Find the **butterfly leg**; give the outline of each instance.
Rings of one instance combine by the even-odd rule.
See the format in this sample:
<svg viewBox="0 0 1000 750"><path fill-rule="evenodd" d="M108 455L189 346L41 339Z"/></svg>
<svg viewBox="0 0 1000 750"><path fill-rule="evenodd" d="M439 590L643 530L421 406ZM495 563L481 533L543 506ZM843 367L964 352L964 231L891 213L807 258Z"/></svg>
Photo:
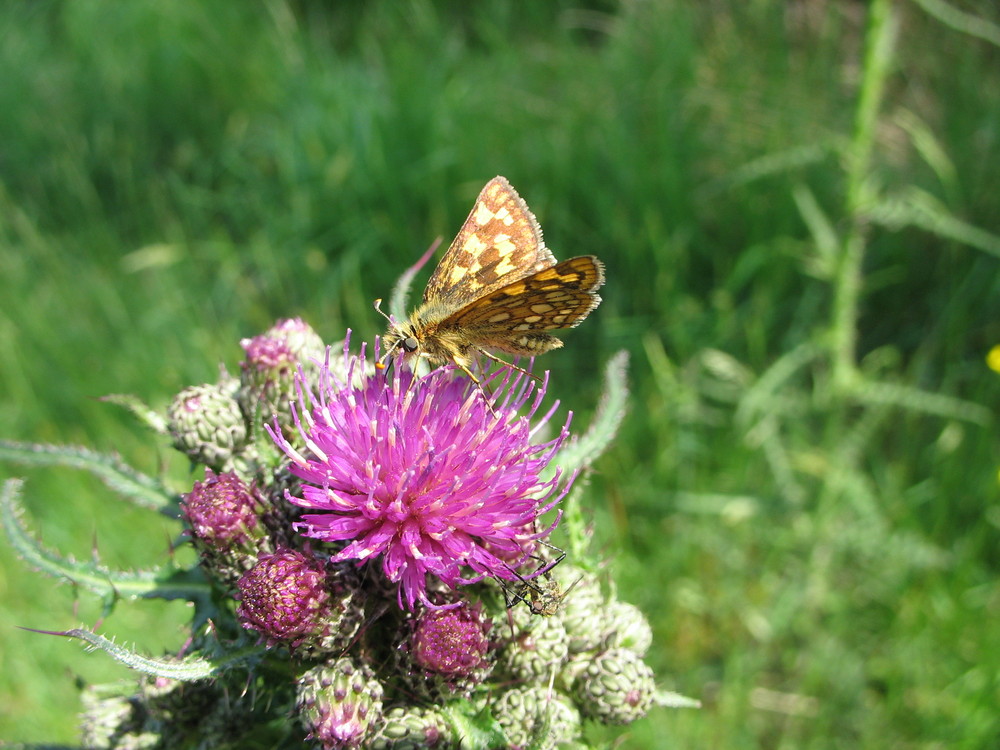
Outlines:
<svg viewBox="0 0 1000 750"><path fill-rule="evenodd" d="M473 382L482 394L486 404L494 416L498 416L492 400L491 395L487 390L480 378L476 376L468 365L464 363L456 356L450 360L467 375Z"/></svg>
<svg viewBox="0 0 1000 750"><path fill-rule="evenodd" d="M542 382L542 378L514 364L494 355L487 351L482 349L477 349L477 351L492 361L501 365L502 366L512 368L533 379L538 382Z"/></svg>

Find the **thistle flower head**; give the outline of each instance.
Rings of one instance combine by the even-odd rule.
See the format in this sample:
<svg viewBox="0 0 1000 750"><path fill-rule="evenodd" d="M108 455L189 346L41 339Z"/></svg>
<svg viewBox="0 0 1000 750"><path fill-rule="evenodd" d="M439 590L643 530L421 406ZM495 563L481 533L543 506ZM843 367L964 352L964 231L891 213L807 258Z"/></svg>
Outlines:
<svg viewBox="0 0 1000 750"><path fill-rule="evenodd" d="M297 550L280 549L273 554L263 556L255 566L240 578L238 585L241 600L237 615L243 626L261 633L270 645L283 644L309 652L333 651L344 648L357 631L361 620L360 613L353 605L353 591L342 582L333 580L323 561Z"/></svg>
<svg viewBox="0 0 1000 750"><path fill-rule="evenodd" d="M328 356L314 392L303 375L299 379L300 397L294 420L306 449L300 453L277 424L268 431L291 460L291 471L306 482L299 497L290 495L288 500L314 512L303 515L296 528L307 537L346 544L332 559L365 561L380 558L384 574L399 587L398 600L412 610L417 601L434 608L426 593L428 574L453 587L489 576L510 580L516 577L511 568L528 553L525 545L548 534L555 524L538 530L538 518L560 500L570 485L557 475L545 480L541 473L568 435L568 422L555 440L537 445L531 441L539 425L530 423L546 391L523 376L507 376L497 387L492 406L476 386L447 367L419 376L400 368L372 375L359 385L347 385L331 369ZM365 366L363 357L348 357L348 377ZM474 572L472 578L463 578L463 565ZM551 418L552 409L540 421Z"/></svg>
<svg viewBox="0 0 1000 750"><path fill-rule="evenodd" d="M207 469L204 481L195 483L191 492L184 495L181 505L181 512L190 525L189 531L203 568L221 583L232 585L257 562L259 554L273 552L273 545L262 520L265 513L265 501L255 485L248 485L234 473L229 472L216 475L211 469Z"/></svg>
<svg viewBox="0 0 1000 750"><path fill-rule="evenodd" d="M191 526L191 533L198 540L210 545L222 548L244 543L253 536L260 536L258 515L262 512L262 501L256 489L248 486L234 473L215 474L208 468L204 482L196 482L191 492L186 494L181 504L181 510Z"/></svg>
<svg viewBox="0 0 1000 750"><path fill-rule="evenodd" d="M426 609L418 616L412 638L412 654L414 662L427 671L447 677L465 678L484 671L489 665L487 657L490 646L488 633L492 625L491 619L482 617L482 605L472 606L464 604L458 607L447 609Z"/></svg>

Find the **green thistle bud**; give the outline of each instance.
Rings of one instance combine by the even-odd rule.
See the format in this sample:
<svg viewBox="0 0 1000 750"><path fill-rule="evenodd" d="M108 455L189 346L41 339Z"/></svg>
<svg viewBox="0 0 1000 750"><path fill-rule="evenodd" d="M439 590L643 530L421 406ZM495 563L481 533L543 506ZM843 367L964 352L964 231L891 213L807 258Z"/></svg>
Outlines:
<svg viewBox="0 0 1000 750"><path fill-rule="evenodd" d="M396 706L385 712L384 722L371 744L372 750L420 750L424 748L442 748L454 746L455 740L452 729L442 714L433 708L427 708L412 706Z"/></svg>
<svg viewBox="0 0 1000 750"><path fill-rule="evenodd" d="M563 564L553 571L565 593L561 607L561 616L569 638L569 653L574 654L594 650L600 646L607 629L605 618L605 601L597 576L571 565Z"/></svg>
<svg viewBox="0 0 1000 750"><path fill-rule="evenodd" d="M581 728L581 715L567 695L540 687L518 687L507 691L500 696L493 709L494 716L504 732L511 747L525 747L529 745L547 750L563 743L571 742L579 736Z"/></svg>
<svg viewBox="0 0 1000 750"><path fill-rule="evenodd" d="M371 669L355 664L350 658L340 658L306 671L297 682L297 704L300 718L308 732L308 737L317 740L325 750L366 747L373 730L382 720L382 686Z"/></svg>
<svg viewBox="0 0 1000 750"><path fill-rule="evenodd" d="M501 657L501 667L505 673L518 680L533 681L539 678L546 678L554 672L558 672L568 657L568 639L565 626L559 617L540 617L535 615L526 607L519 607L511 611L515 623L517 634L504 648Z"/></svg>
<svg viewBox="0 0 1000 750"><path fill-rule="evenodd" d="M237 398L247 420L252 421L258 418L269 423L275 415L284 430L294 430L290 404L298 398L294 379L300 366L309 378L313 380L325 355L325 347L322 340L312 328L299 318L279 321L264 334L240 341L247 357L241 364L240 387Z"/></svg>
<svg viewBox="0 0 1000 750"><path fill-rule="evenodd" d="M90 685L83 691L81 698L83 710L80 716L80 733L83 746L97 750L145 750L159 746L161 739L159 735L145 728L145 711L135 699L122 693L127 689L121 685Z"/></svg>
<svg viewBox="0 0 1000 750"><path fill-rule="evenodd" d="M609 650L589 659L581 658L570 663L562 675L572 674L571 680L577 704L585 715L606 724L626 724L644 716L653 703L655 696L655 686L653 672L638 655L627 649L618 648Z"/></svg>
<svg viewBox="0 0 1000 750"><path fill-rule="evenodd" d="M652 631L648 621L638 607L626 602L615 600L608 605L606 612L608 624L608 634L604 640L608 648L626 648L641 656L645 655L652 642Z"/></svg>
<svg viewBox="0 0 1000 750"><path fill-rule="evenodd" d="M189 456L191 460L217 470L223 469L246 443L247 435L246 423L235 399L238 381L229 377L216 384L208 384L186 388L177 395L168 409L168 427L172 437L174 447Z"/></svg>
<svg viewBox="0 0 1000 750"><path fill-rule="evenodd" d="M160 678L144 679L137 697L147 714L147 726L158 730L162 737L162 748L218 748L240 746L236 741L245 733L248 727L246 709L217 681L206 680L189 682Z"/></svg>

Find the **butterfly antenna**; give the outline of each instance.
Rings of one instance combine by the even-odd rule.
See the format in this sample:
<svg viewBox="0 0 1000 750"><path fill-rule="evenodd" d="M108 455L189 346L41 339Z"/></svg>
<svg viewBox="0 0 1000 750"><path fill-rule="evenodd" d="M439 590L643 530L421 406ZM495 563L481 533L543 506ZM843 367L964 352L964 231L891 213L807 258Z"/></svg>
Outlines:
<svg viewBox="0 0 1000 750"><path fill-rule="evenodd" d="M387 365L385 363L400 344L400 340L398 339L394 343L379 359L375 364L376 368L383 371ZM386 319L391 329L395 326L395 321L393 317L385 313L381 308L382 298L375 299L373 306L375 310Z"/></svg>
<svg viewBox="0 0 1000 750"><path fill-rule="evenodd" d="M394 325L395 322L391 316L387 314L381 309L381 305L383 301L382 298L378 298L373 302L374 309L388 321L390 325Z"/></svg>

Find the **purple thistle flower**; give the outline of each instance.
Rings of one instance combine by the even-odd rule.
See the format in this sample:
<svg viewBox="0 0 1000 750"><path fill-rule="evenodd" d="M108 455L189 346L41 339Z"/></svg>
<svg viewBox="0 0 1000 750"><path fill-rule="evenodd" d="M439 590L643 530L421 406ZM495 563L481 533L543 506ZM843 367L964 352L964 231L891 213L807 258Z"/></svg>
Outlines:
<svg viewBox="0 0 1000 750"><path fill-rule="evenodd" d="M305 514L295 528L305 535L328 542L347 542L332 561L382 559L382 568L389 581L399 584L399 602L412 610L417 600L434 609L426 594L428 573L452 587L491 577L513 580L513 568L527 556L535 540L548 535L559 520L539 531L536 521L562 499L572 481L560 482L560 474L543 481L542 472L568 435L569 418L557 438L541 445L531 442L536 430L552 416L555 406L533 427L530 422L547 390L522 375L506 375L489 404L479 388L447 366L420 377L399 368L371 376L358 387L345 386L332 372L328 356L315 393L301 373L298 381L300 396L294 418L307 450L300 454L277 425L267 430L292 461L291 472L308 483L302 487L302 497L288 496L290 502L319 513ZM356 368L364 368L364 355L350 357L345 346L346 382L351 383ZM463 565L475 572L473 578L462 577ZM526 415L516 413L527 405Z"/></svg>

